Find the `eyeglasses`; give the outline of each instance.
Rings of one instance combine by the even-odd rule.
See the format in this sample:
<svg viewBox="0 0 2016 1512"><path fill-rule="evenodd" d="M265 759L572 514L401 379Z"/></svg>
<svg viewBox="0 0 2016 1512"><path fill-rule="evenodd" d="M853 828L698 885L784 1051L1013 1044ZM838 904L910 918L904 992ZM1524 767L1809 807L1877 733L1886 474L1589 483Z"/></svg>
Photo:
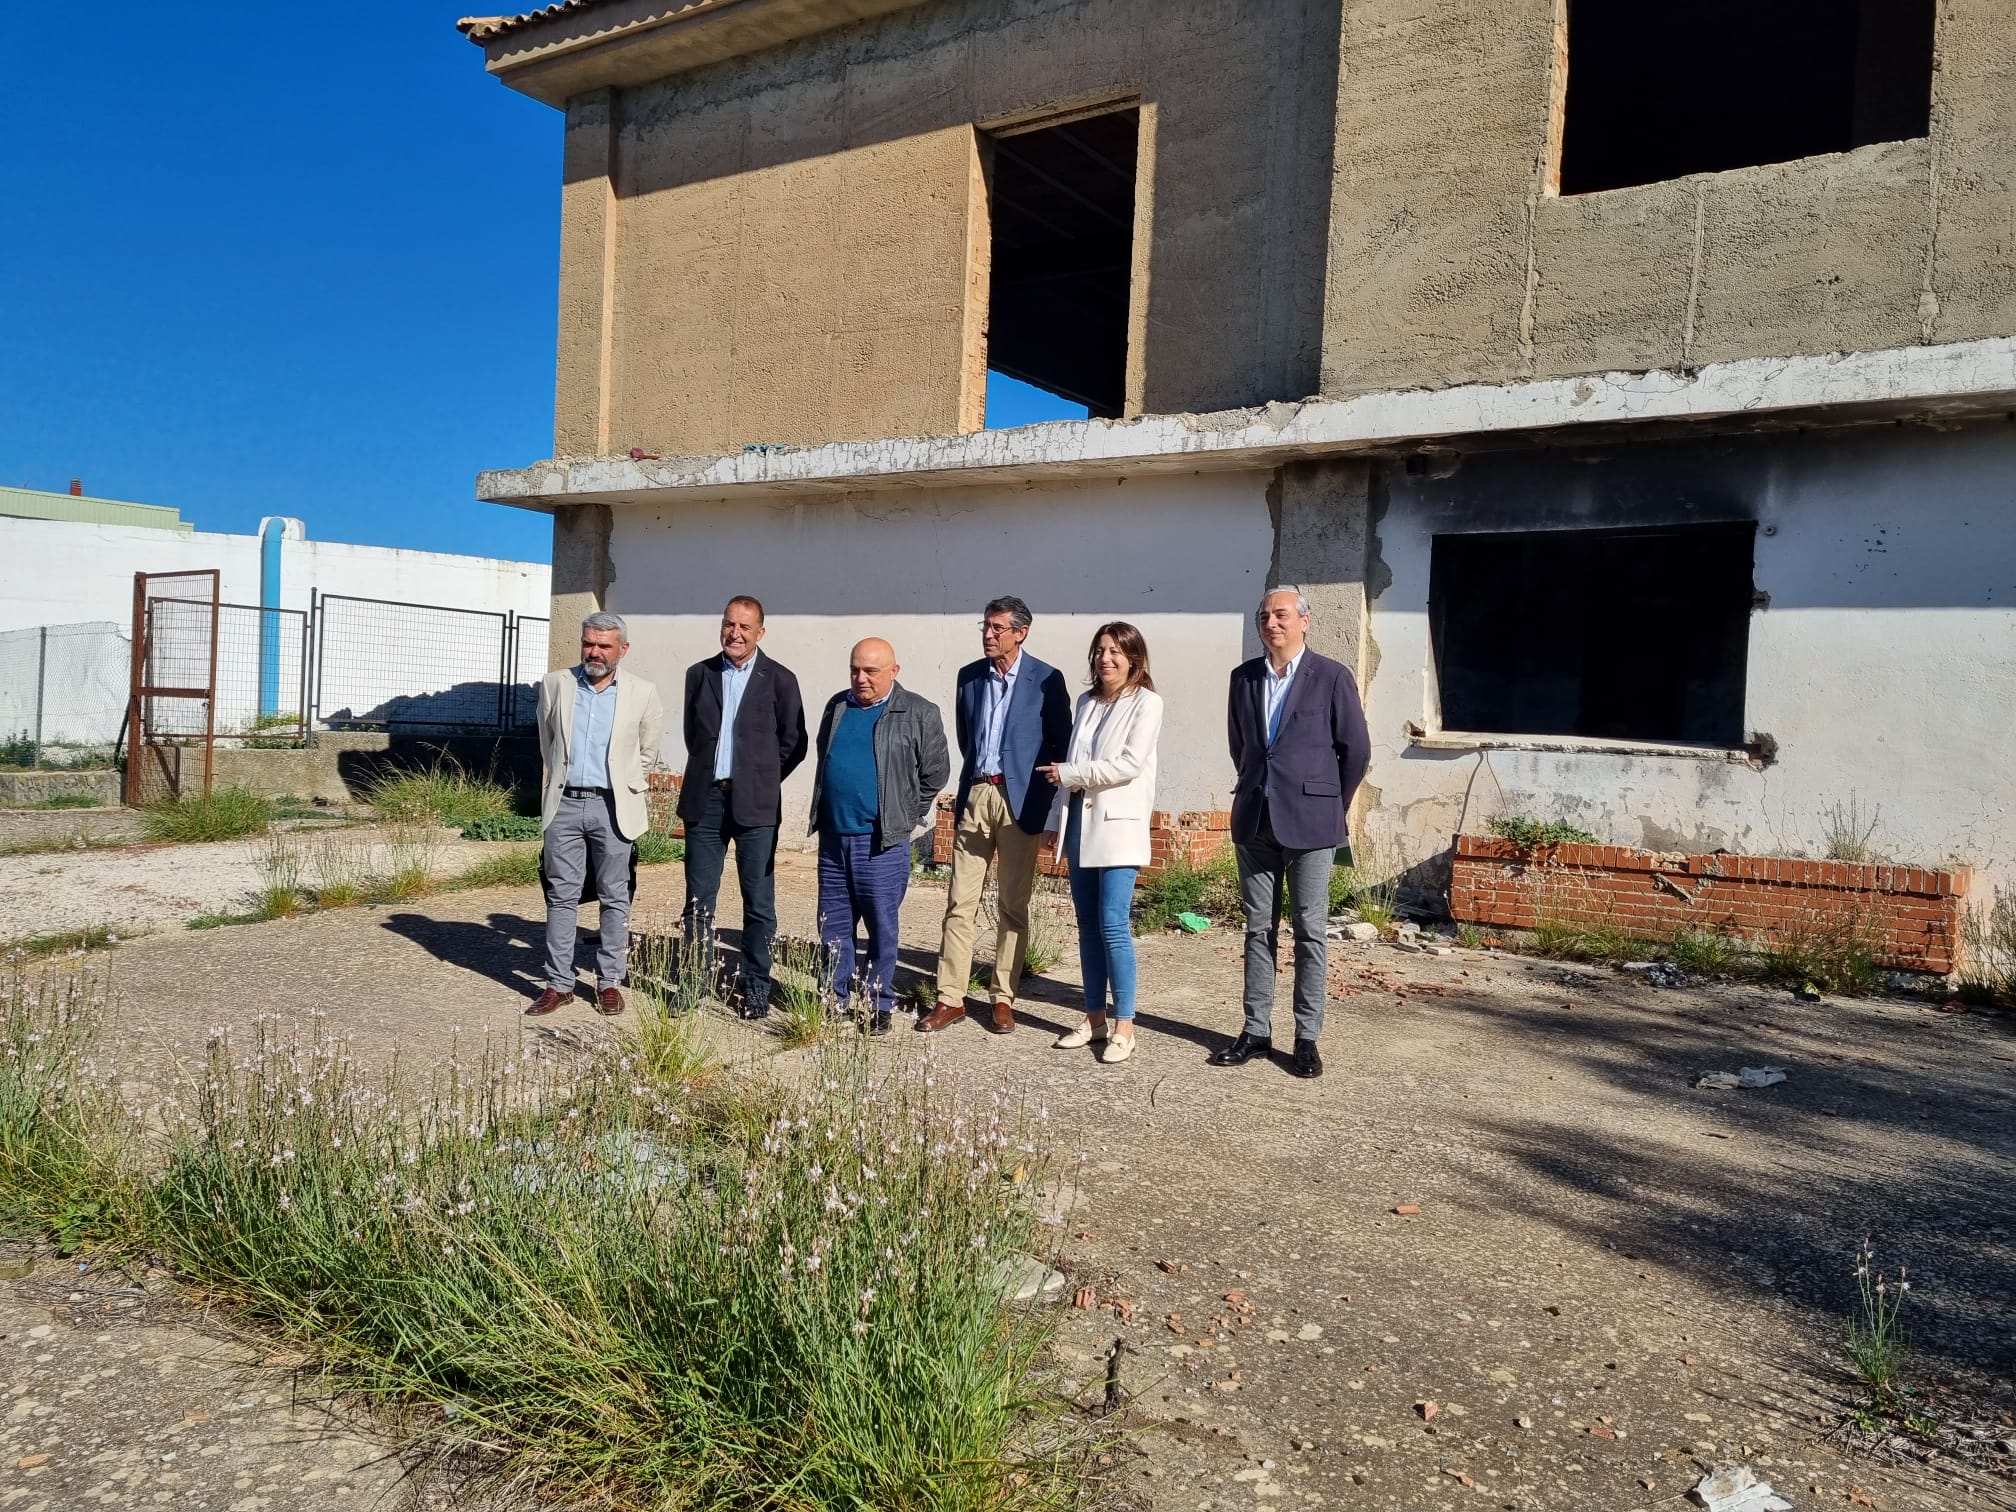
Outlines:
<svg viewBox="0 0 2016 1512"><path fill-rule="evenodd" d="M983 637L992 636L1003 636L1018 633L1021 628L1011 623L997 623L982 621L979 626Z"/></svg>

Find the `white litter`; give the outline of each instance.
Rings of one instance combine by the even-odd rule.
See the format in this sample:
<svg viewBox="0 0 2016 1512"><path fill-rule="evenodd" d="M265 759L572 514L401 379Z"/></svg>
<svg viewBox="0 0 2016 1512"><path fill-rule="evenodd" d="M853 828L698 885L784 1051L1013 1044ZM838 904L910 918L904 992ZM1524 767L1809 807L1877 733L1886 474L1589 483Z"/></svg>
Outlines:
<svg viewBox="0 0 2016 1512"><path fill-rule="evenodd" d="M1695 1484L1688 1493L1689 1499L1711 1512L1792 1512L1792 1504L1776 1494L1769 1484L1759 1480L1746 1465L1717 1466Z"/></svg>
<svg viewBox="0 0 2016 1512"><path fill-rule="evenodd" d="M1737 1072L1720 1071L1703 1074L1694 1084L1697 1089L1733 1090L1738 1089L1759 1089L1786 1082L1788 1073L1781 1067L1746 1067Z"/></svg>

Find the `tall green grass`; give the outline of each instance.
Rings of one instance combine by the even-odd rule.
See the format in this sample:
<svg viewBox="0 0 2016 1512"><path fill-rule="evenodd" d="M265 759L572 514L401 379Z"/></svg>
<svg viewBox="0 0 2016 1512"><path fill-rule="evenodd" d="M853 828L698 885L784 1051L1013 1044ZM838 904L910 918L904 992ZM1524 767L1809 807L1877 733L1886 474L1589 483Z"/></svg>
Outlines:
<svg viewBox="0 0 2016 1512"><path fill-rule="evenodd" d="M178 1130L151 1207L158 1241L174 1266L260 1321L324 1352L352 1387L372 1398L450 1405L434 1447L485 1443L499 1476L529 1476L551 1497L605 1498L621 1506L928 1509L962 1512L1059 1505L1078 1438L1034 1384L1046 1319L1006 1308L988 1277L1032 1241L1038 1129L1009 1094L962 1102L927 1060L877 1080L863 1054L835 1047L800 1086L747 1091L652 1074L652 1065L690 1066L684 1050L654 1059L615 1050L585 1060L490 1053L442 1067L425 1094L365 1072L342 1043L319 1030L299 1040L269 1021L250 1045L213 1042L198 1109Z"/></svg>
<svg viewBox="0 0 2016 1512"><path fill-rule="evenodd" d="M140 1210L140 1183L136 1173L137 1121L121 1106L110 1080L91 1059L104 1008L104 983L89 974L59 976L13 970L0 984L0 1229L52 1235L65 1250L89 1242L112 1242L132 1233Z"/></svg>
<svg viewBox="0 0 2016 1512"><path fill-rule="evenodd" d="M216 788L208 797L188 795L154 804L143 809L143 821L150 838L178 842L200 842L230 840L266 833L274 816L274 807L270 800L241 785Z"/></svg>
<svg viewBox="0 0 2016 1512"><path fill-rule="evenodd" d="M396 772L385 775L372 785L367 798L386 817L411 823L428 823L461 828L474 826L483 821L500 821L514 812L512 791L500 783L471 775L452 760L444 758L424 771Z"/></svg>

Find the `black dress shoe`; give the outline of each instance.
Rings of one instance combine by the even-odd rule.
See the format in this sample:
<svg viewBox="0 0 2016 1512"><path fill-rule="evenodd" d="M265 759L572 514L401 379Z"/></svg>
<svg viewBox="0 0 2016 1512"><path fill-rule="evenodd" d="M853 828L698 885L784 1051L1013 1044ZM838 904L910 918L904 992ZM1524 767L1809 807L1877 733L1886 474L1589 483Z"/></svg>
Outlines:
<svg viewBox="0 0 2016 1512"><path fill-rule="evenodd" d="M1313 1079L1323 1075L1323 1063L1315 1040L1297 1038L1289 1068L1292 1075L1306 1079Z"/></svg>
<svg viewBox="0 0 2016 1512"><path fill-rule="evenodd" d="M745 999L738 1010L741 1017L750 1021L765 1019L772 1009L767 999L754 1001Z"/></svg>
<svg viewBox="0 0 2016 1512"><path fill-rule="evenodd" d="M1271 1041L1241 1031L1230 1044L1215 1052L1208 1059L1209 1066L1232 1067L1241 1066L1255 1058L1263 1058L1271 1054Z"/></svg>
<svg viewBox="0 0 2016 1512"><path fill-rule="evenodd" d="M891 1013L887 1011L878 1011L873 1014L867 1025L867 1032L873 1036L880 1036L887 1035L891 1030Z"/></svg>

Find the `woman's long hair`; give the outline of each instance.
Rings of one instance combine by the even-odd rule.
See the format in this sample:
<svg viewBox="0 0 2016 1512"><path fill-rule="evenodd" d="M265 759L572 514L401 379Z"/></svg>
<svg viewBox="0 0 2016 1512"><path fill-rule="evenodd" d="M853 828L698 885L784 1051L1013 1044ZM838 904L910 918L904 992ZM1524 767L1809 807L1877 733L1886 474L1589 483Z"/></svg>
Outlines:
<svg viewBox="0 0 2016 1512"><path fill-rule="evenodd" d="M1110 637L1129 663L1127 679L1116 698L1138 688L1154 691L1154 684L1149 671L1149 654L1143 634L1134 626L1126 622L1116 621L1101 625L1093 636L1088 653L1088 680L1097 695L1100 685L1097 661L1098 642L1103 637Z"/></svg>

